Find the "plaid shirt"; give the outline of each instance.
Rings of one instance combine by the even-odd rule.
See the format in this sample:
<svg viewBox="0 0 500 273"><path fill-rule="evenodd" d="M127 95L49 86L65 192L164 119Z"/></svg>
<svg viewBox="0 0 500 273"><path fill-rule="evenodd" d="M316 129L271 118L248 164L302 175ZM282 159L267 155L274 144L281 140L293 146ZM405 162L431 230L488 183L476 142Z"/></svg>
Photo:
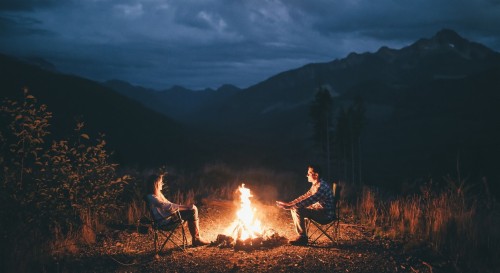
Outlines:
<svg viewBox="0 0 500 273"><path fill-rule="evenodd" d="M293 208L307 208L319 210L325 210L329 218L332 219L335 217L335 206L333 193L331 187L324 180L320 180L316 183L312 184L311 188L304 194L300 196L294 200L290 202Z"/></svg>

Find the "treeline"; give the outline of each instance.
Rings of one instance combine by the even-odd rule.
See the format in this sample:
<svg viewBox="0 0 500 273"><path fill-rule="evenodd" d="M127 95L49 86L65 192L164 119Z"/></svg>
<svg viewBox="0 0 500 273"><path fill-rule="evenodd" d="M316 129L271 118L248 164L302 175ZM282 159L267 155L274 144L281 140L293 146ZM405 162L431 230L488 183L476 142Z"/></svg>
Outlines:
<svg viewBox="0 0 500 273"><path fill-rule="evenodd" d="M316 145L316 150L320 160L326 168L325 177L330 181L333 179L338 180L352 184L362 184L362 178L361 136L365 123L365 114L366 110L362 98L358 97L346 108L341 105L337 105L328 88L320 88L316 94L309 111L313 126L313 138Z"/></svg>

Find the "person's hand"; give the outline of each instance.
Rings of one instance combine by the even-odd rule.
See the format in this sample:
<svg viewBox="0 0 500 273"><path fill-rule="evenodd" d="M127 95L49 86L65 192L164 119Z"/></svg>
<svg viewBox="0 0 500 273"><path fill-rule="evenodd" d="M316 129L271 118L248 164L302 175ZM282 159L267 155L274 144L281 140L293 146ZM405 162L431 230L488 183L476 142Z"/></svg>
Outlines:
<svg viewBox="0 0 500 273"><path fill-rule="evenodd" d="M287 203L280 201L276 201L276 205L281 208L284 209L289 209L289 205Z"/></svg>
<svg viewBox="0 0 500 273"><path fill-rule="evenodd" d="M190 210L194 210L195 205L194 204L190 204L188 205L179 205L179 209L183 210L184 209Z"/></svg>

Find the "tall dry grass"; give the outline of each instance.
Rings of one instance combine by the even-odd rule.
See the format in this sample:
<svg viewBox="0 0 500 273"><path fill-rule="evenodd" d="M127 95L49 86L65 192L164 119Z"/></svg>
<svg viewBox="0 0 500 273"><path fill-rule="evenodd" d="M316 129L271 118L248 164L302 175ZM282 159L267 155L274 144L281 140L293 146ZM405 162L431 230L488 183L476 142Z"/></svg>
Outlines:
<svg viewBox="0 0 500 273"><path fill-rule="evenodd" d="M466 188L463 182L458 183L448 180L446 188L439 190L424 189L419 193L408 196L402 196L391 200L382 198L374 189L363 188L362 194L356 205L355 212L364 223L376 228L382 228L390 235L423 240L428 242L437 251L446 255L454 260L458 266L477 272L488 272L499 266L500 248L500 207L491 197L478 193L474 193Z"/></svg>
<svg viewBox="0 0 500 273"><path fill-rule="evenodd" d="M145 201L137 199L133 199L127 207L126 210L126 214L127 224L132 225L138 223L143 216L147 213L144 202Z"/></svg>
<svg viewBox="0 0 500 273"><path fill-rule="evenodd" d="M79 238L84 237L77 232L72 231L68 232L62 232L60 227L56 226L53 231L54 235L54 239L49 242L48 246L50 250L51 255L57 257L64 255L77 253L79 250Z"/></svg>
<svg viewBox="0 0 500 273"><path fill-rule="evenodd" d="M376 225L379 218L379 206L380 205L376 204L375 192L367 188L363 188L361 197L357 204L358 210L358 214L361 221L368 224L372 226Z"/></svg>

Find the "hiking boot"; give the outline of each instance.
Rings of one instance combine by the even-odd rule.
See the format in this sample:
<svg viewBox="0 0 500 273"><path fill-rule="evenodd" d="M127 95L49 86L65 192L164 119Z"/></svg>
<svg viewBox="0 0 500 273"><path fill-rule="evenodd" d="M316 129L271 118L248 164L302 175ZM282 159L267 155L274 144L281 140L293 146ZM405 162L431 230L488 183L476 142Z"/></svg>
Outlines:
<svg viewBox="0 0 500 273"><path fill-rule="evenodd" d="M304 246L308 244L308 237L306 236L299 236L295 239L288 242L292 245L300 246Z"/></svg>
<svg viewBox="0 0 500 273"><path fill-rule="evenodd" d="M193 247L204 246L209 244L209 242L204 240L200 238L197 238L193 240L192 245Z"/></svg>
<svg viewBox="0 0 500 273"><path fill-rule="evenodd" d="M200 231L199 224L199 220L197 219L193 221L188 221L188 225L189 231L192 237L192 246L195 247L207 245L210 243L200 238L199 229Z"/></svg>

